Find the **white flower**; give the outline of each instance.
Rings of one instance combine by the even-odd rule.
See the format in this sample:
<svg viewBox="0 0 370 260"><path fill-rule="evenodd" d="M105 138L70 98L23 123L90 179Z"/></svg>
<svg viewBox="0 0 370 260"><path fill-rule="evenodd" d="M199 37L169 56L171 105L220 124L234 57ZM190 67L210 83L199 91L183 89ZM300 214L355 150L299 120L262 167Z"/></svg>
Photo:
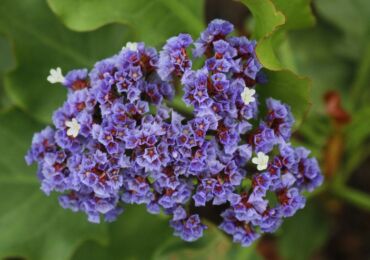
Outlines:
<svg viewBox="0 0 370 260"><path fill-rule="evenodd" d="M52 69L50 70L50 74L47 78L48 81L53 84L56 83L63 83L65 80L64 76L62 74L61 68L59 67L55 68L57 69Z"/></svg>
<svg viewBox="0 0 370 260"><path fill-rule="evenodd" d="M68 136L71 136L75 138L78 136L79 132L81 127L78 122L74 117L71 121L66 121L65 124L68 128L67 133Z"/></svg>
<svg viewBox="0 0 370 260"><path fill-rule="evenodd" d="M245 87L242 93L241 92L241 97L244 103L247 105L250 103L255 101L255 99L254 95L256 91L254 90L256 89L250 89L252 88Z"/></svg>
<svg viewBox="0 0 370 260"><path fill-rule="evenodd" d="M133 51L137 51L138 47L138 44L135 42L128 42L127 41L126 46L125 46L121 49L123 50L127 49Z"/></svg>
<svg viewBox="0 0 370 260"><path fill-rule="evenodd" d="M269 156L268 156L262 152L258 152L257 155L257 157L252 158L252 163L256 164L259 171L265 170L267 168L269 159Z"/></svg>

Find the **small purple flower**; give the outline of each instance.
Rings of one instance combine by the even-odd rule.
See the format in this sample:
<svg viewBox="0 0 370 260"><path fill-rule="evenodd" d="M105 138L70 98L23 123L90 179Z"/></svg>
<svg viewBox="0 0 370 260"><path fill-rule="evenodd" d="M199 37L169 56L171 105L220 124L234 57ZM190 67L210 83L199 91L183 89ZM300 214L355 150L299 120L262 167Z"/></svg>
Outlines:
<svg viewBox="0 0 370 260"><path fill-rule="evenodd" d="M286 217L289 217L295 214L295 213L298 209L302 209L305 205L306 200L305 199L299 192L297 188L292 188L288 189L286 188L277 192L278 202L279 200L280 205L279 209L282 215Z"/></svg>
<svg viewBox="0 0 370 260"><path fill-rule="evenodd" d="M88 87L89 87L88 77L88 73L87 69L81 69L77 70L73 70L67 73L66 77L65 75L65 80L63 84L69 89L73 90L74 91L84 89Z"/></svg>
<svg viewBox="0 0 370 260"><path fill-rule="evenodd" d="M290 109L287 105L283 104L279 101L270 98L266 100L268 112L268 115L266 121L267 125L272 129L273 129L276 136L281 136L284 140L285 141L289 140L291 133L291 129L293 125L294 121Z"/></svg>
<svg viewBox="0 0 370 260"><path fill-rule="evenodd" d="M240 244L245 247L251 245L254 241L260 237L260 235L254 228L252 224L248 222L244 222L237 220L234 211L231 209L227 209L227 210L223 212L221 216L225 219L224 220L220 225L220 229L224 230L227 234L233 236L233 241Z"/></svg>
<svg viewBox="0 0 370 260"><path fill-rule="evenodd" d="M194 241L201 237L203 234L203 230L205 230L206 226L201 223L200 220L199 215L195 214L196 215L192 215L187 218L183 220L175 221L171 221L171 225L174 229L175 231L174 235L181 237L183 240L188 241Z"/></svg>
<svg viewBox="0 0 370 260"><path fill-rule="evenodd" d="M186 34L179 34L178 36L168 39L160 54L158 65L158 73L162 80L168 80L172 78L172 76L176 76L181 77L185 71L191 68L192 64L190 60L186 51L186 48L189 47L193 40L190 35Z"/></svg>
<svg viewBox="0 0 370 260"><path fill-rule="evenodd" d="M207 50L215 40L223 39L227 35L233 31L234 27L232 24L226 21L220 19L216 19L212 21L204 32L202 32L200 38L194 43L195 47L193 51L194 57L198 57L202 55L207 52Z"/></svg>
<svg viewBox="0 0 370 260"><path fill-rule="evenodd" d="M323 181L323 177L320 170L317 160L314 158L308 158L310 151L302 147L295 148L295 153L297 157L297 172L296 176L297 182L300 188L303 188L309 191L312 191L316 188L321 185Z"/></svg>

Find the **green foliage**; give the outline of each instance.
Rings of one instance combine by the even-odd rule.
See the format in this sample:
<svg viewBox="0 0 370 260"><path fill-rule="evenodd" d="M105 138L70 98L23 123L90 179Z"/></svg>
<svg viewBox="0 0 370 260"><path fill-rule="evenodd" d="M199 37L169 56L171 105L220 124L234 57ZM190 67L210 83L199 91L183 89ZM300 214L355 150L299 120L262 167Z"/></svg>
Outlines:
<svg viewBox="0 0 370 260"><path fill-rule="evenodd" d="M287 40L290 44L291 52L294 53L293 61L295 71L307 75L312 79L313 85L311 98L315 112L319 111L323 114L323 96L326 91L334 88L339 89L350 83L351 70L351 66L347 61L340 58L339 54L335 49L338 44L338 33L323 25L322 26L289 33Z"/></svg>
<svg viewBox="0 0 370 260"><path fill-rule="evenodd" d="M254 37L260 40L259 41L256 50L257 55L260 61L264 66L265 68L273 70L278 70L283 68L283 66L278 58L276 53L280 44L281 38L287 30L304 28L313 25L315 21L310 9L309 1L305 0L294 0L290 1L276 0L272 1L268 0L263 0L259 1L253 0L239 0L249 8L253 15L256 22Z"/></svg>
<svg viewBox="0 0 370 260"><path fill-rule="evenodd" d="M276 5L277 9L281 11L286 17L286 22L284 25L284 29L290 30L291 29L300 29L312 26L315 22L315 18L313 14L310 5L312 0L292 0L288 1L282 0L271 0Z"/></svg>
<svg viewBox="0 0 370 260"><path fill-rule="evenodd" d="M40 185L35 176L36 167L27 167L23 158L29 146L32 135L35 131L39 131L42 125L18 110L14 109L0 113L0 147L1 151L0 164L0 194L1 198L0 203L0 258L7 256L24 256L36 260L60 259L61 260L70 258L77 246L86 239L93 239L101 243L107 243L107 235L104 225L94 225L87 222L85 216L81 214L75 214L60 207L55 197L46 197L40 190Z"/></svg>
<svg viewBox="0 0 370 260"><path fill-rule="evenodd" d="M0 110L3 110L11 106L11 102L7 96L5 95L5 91L4 87L3 78L6 72L14 66L14 57L12 56L11 47L9 42L6 38L1 35L0 36L0 88Z"/></svg>
<svg viewBox="0 0 370 260"><path fill-rule="evenodd" d="M189 0L185 1L177 0L154 0L150 1L144 0L110 0L102 1L98 0L86 1L64 0L47 0L52 9L62 20L69 28L79 31L89 31L110 23L122 23L131 27L137 36L133 40L137 40L156 45L163 42L169 37L184 31L197 35L204 27L202 18L203 8L203 1L195 0Z"/></svg>
<svg viewBox="0 0 370 260"><path fill-rule="evenodd" d="M211 223L207 223L208 228L204 234L204 236L196 242L190 243L182 241L177 238L173 237L170 238L162 244L155 253L152 260L169 260L173 259L184 260L188 259L197 260L209 259L220 260L226 259L237 260L260 260L261 258L257 255L256 250L254 245L247 248L243 248L238 245L233 245L232 241L221 231Z"/></svg>
<svg viewBox="0 0 370 260"><path fill-rule="evenodd" d="M329 21L339 29L344 32L351 35L364 36L369 36L370 22L370 2L366 0L354 0L350 1L344 0L318 0L320 1L315 1L315 5L322 16ZM335 8L332 6L335 5Z"/></svg>
<svg viewBox="0 0 370 260"><path fill-rule="evenodd" d="M277 27L283 25L285 22L285 18L283 14L279 11L276 8L272 2L268 0L264 0L260 1L256 0L241 0L242 3L245 4L252 13L255 21L255 27L253 33L253 37L259 40L264 37L273 33L273 31L277 29Z"/></svg>
<svg viewBox="0 0 370 260"><path fill-rule="evenodd" d="M329 224L327 218L319 208L312 203L308 203L305 209L300 211L293 217L285 220L284 224L282 225L280 238L278 241L278 247L283 259L292 260L304 260L309 259L315 251L321 247L326 240L329 234Z"/></svg>
<svg viewBox="0 0 370 260"><path fill-rule="evenodd" d="M97 60L114 54L122 47L129 32L127 28L117 25L110 25L92 33L75 33L66 29L49 10L44 0L29 0L25 1L13 0L4 0L1 5L0 12L0 31L9 37L14 43L14 52L17 63L16 69L6 75L4 81L6 92L14 104L26 111L32 111L32 116L44 122L50 122L52 111L61 105L66 95L65 89L58 87L54 87L46 81L50 68L59 66L66 70L83 67L91 67Z"/></svg>
<svg viewBox="0 0 370 260"><path fill-rule="evenodd" d="M167 217L161 218L157 216L148 214L145 208L136 205L125 209L125 211L116 222L108 224L109 244L104 246L93 241L89 241L83 244L75 253L72 259L81 260L87 259L91 260L110 259L114 256L114 259L150 259L156 249L162 245L166 240L173 236L172 234L172 230L169 226Z"/></svg>

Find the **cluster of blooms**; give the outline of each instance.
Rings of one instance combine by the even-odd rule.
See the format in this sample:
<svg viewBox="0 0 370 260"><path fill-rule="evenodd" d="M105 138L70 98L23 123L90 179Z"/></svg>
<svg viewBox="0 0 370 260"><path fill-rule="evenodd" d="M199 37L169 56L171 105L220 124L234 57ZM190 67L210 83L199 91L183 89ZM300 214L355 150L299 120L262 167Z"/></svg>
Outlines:
<svg viewBox="0 0 370 260"><path fill-rule="evenodd" d="M31 148L26 157L28 163L38 162L38 175L44 192L48 194L52 191L61 192L59 200L62 207L85 212L91 222L99 222L102 214L106 221L113 221L123 210L123 204L145 204L149 212L155 214L162 212L172 216L170 223L176 235L187 241L192 241L201 237L206 226L202 223L199 215L192 212L191 208L218 205L224 206L220 228L233 237L234 241L248 247L262 232L272 232L278 228L284 217L289 217L306 204L301 192L305 190L311 191L322 183L322 177L316 159L309 157L309 151L303 148L293 148L289 141L294 120L288 106L272 98L266 99L267 115L258 118L258 99L255 89L256 83L263 83L265 79L254 51L256 43L244 37L227 37L233 31L233 25L223 20L213 20L194 44L190 35L182 34L169 39L159 54L152 48L145 47L143 43L129 44L117 55L98 62L90 72L85 69L70 71L64 78L60 69L52 70L48 80L52 83L61 83L68 88L68 97L64 105L55 112L53 118L54 127L48 127L34 136ZM185 117L165 104L175 96L174 84L181 84L184 91L183 101L194 109L192 115ZM194 70L188 50L193 43L193 57L205 57L204 67Z"/></svg>

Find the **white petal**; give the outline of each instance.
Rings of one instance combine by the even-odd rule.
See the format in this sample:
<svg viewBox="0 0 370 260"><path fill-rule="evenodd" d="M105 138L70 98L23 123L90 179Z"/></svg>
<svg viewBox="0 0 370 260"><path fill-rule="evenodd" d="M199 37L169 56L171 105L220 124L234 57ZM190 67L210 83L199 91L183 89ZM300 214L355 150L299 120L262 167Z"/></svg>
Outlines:
<svg viewBox="0 0 370 260"><path fill-rule="evenodd" d="M255 157L253 158L252 159L252 163L257 164L258 164L258 159L259 158Z"/></svg>
<svg viewBox="0 0 370 260"><path fill-rule="evenodd" d="M66 121L65 124L68 128L67 133L68 136L77 137L79 133L81 127L78 122L74 117L71 121Z"/></svg>
<svg viewBox="0 0 370 260"><path fill-rule="evenodd" d="M256 164L257 166L257 170L261 171L266 169L268 165L268 163L269 157L262 152L258 152L256 157L252 158L252 163Z"/></svg>
<svg viewBox="0 0 370 260"><path fill-rule="evenodd" d="M47 82L48 81L53 84L56 83L53 76L51 75L50 74L47 78Z"/></svg>
<svg viewBox="0 0 370 260"><path fill-rule="evenodd" d="M63 83L64 81L65 80L60 67L59 67L55 69L51 69L50 72L50 74L47 78L48 81L53 84L56 83Z"/></svg>
<svg viewBox="0 0 370 260"><path fill-rule="evenodd" d="M125 46L121 49L123 50L127 49L133 51L137 51L138 47L138 44L135 42L128 42L127 41L126 46Z"/></svg>
<svg viewBox="0 0 370 260"><path fill-rule="evenodd" d="M65 121L65 126L70 127L68 128L72 127L73 124L72 121Z"/></svg>
<svg viewBox="0 0 370 260"><path fill-rule="evenodd" d="M72 128L69 128L67 131L67 135L69 136L73 136L74 133Z"/></svg>
<svg viewBox="0 0 370 260"><path fill-rule="evenodd" d="M261 171L266 169L267 168L267 164L259 164L257 167L258 170Z"/></svg>
<svg viewBox="0 0 370 260"><path fill-rule="evenodd" d="M255 101L254 94L255 94L255 90L253 89L251 89L247 87L246 86L241 94L241 97L244 103L247 105L250 103Z"/></svg>

